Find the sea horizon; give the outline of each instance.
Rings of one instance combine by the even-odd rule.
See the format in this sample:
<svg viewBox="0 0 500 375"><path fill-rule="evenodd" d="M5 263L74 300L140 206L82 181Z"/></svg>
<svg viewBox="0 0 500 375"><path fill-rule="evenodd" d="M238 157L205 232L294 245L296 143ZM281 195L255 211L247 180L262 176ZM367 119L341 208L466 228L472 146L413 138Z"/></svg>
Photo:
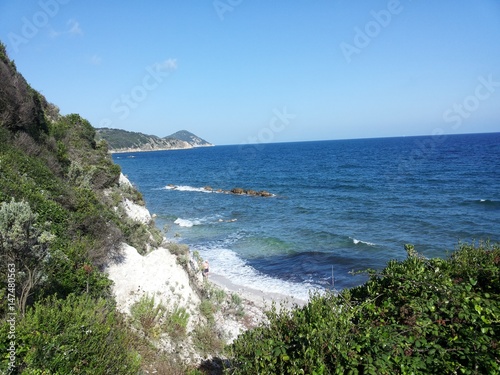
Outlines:
<svg viewBox="0 0 500 375"><path fill-rule="evenodd" d="M192 148L205 147L230 146L257 145L278 144L287 143L291 143L324 142L346 141L387 139L400 138L420 138L424 137L435 138L442 138L450 136L473 135L489 135L500 134L500 131L495 131L493 132L482 132L460 133L441 133L437 134L407 135L399 135L379 136L365 137L343 138L321 139L292 140L265 142L253 142L231 143L223 143L221 144L213 143L212 146L196 146ZM154 151L158 151L156 150L149 150L144 152ZM175 149L178 150L183 150L181 149Z"/></svg>

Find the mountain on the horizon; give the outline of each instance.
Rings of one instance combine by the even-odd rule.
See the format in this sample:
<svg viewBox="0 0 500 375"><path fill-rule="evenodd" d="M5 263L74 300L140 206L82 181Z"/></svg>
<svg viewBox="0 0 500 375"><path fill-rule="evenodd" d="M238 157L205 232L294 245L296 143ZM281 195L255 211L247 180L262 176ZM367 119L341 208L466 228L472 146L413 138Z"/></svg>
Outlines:
<svg viewBox="0 0 500 375"><path fill-rule="evenodd" d="M182 130L168 136L162 138L158 136L145 134L138 132L133 132L120 129L101 128L96 129L98 139L103 139L108 142L110 152L122 152L145 151L180 149L185 149L199 147L213 146L214 145L188 131Z"/></svg>
<svg viewBox="0 0 500 375"><path fill-rule="evenodd" d="M164 138L164 139L169 138L178 139L187 142L195 147L198 147L213 146L213 145L205 140L186 130L180 130Z"/></svg>

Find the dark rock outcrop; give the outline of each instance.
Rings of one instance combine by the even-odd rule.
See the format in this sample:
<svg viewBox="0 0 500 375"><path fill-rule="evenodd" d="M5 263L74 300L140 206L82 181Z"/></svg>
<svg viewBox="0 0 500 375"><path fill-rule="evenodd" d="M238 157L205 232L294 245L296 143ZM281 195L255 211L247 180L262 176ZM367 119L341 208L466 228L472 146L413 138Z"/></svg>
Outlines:
<svg viewBox="0 0 500 375"><path fill-rule="evenodd" d="M218 193L238 195L243 195L261 197L271 197L275 196L275 195L265 190L258 191L250 189L245 189L237 187L229 190L219 189L221 188L215 189L207 185L203 187L195 190L201 190L207 192ZM177 190L179 186L172 184L168 184L166 188L173 190Z"/></svg>

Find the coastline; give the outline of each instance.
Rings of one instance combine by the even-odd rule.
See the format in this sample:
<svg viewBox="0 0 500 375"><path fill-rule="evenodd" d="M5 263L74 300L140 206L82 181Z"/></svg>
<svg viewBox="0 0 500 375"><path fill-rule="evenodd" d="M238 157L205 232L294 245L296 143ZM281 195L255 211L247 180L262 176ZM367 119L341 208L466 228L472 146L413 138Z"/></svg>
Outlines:
<svg viewBox="0 0 500 375"><path fill-rule="evenodd" d="M298 299L294 297L278 293L272 293L244 286L238 285L222 275L210 273L208 280L212 283L225 290L231 292L238 294L241 298L253 304L263 311L270 309L274 302L278 308L285 307L289 309L298 306L302 306L308 303L306 300Z"/></svg>
<svg viewBox="0 0 500 375"><path fill-rule="evenodd" d="M197 148L208 147L212 147L216 146L213 144L209 144L211 145L200 145L188 147L174 147L162 148L148 149L136 148L124 149L108 150L109 153L112 154L131 153L134 152L148 152L178 150L187 150Z"/></svg>

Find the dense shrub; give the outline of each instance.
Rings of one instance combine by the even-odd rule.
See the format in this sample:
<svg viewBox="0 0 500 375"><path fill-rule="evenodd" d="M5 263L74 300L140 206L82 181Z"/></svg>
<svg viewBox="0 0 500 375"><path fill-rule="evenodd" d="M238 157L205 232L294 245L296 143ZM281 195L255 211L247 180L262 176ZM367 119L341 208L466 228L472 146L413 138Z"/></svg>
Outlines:
<svg viewBox="0 0 500 375"><path fill-rule="evenodd" d="M141 329L148 337L157 338L161 333L160 322L166 310L166 308L160 303L156 303L154 296L150 296L146 294L141 297L142 298L130 307L130 311L133 325L138 329Z"/></svg>
<svg viewBox="0 0 500 375"><path fill-rule="evenodd" d="M482 243L478 246L463 244L447 259L426 259L416 254L411 246L406 247L410 256L404 261L391 261L381 273L371 272L370 280L363 285L338 294L314 295L306 306L290 311L277 312L276 307L268 312L269 324L245 333L237 339L231 348L233 366L229 373L238 374L453 374L500 374L500 248L498 244Z"/></svg>
<svg viewBox="0 0 500 375"><path fill-rule="evenodd" d="M111 295L110 287L112 282L107 277L97 266L93 265L88 256L90 246L89 239L84 236L69 243L60 239L56 240L51 249L51 258L47 268L48 272L46 285L41 296L46 295L57 294L60 298L72 293L83 294L87 294L95 298L100 297L105 298Z"/></svg>
<svg viewBox="0 0 500 375"><path fill-rule="evenodd" d="M94 300L86 296L70 295L63 300L52 297L38 303L28 311L23 319L17 322L16 329L16 344L17 364L19 373L37 374L108 374L112 375L127 374L137 375L140 363L140 359L137 353L131 350L133 338L113 306L103 299ZM1 333L0 337L5 337L9 326L4 322L0 329ZM0 341L0 349L3 354L7 352L7 341ZM6 370L7 360L3 359L0 363L0 370Z"/></svg>
<svg viewBox="0 0 500 375"><path fill-rule="evenodd" d="M44 109L47 105L45 98L37 92L31 88L22 75L18 73L14 63L8 59L4 45L0 43L0 126L7 128L13 132L24 131L37 139L48 132L48 125L44 113Z"/></svg>
<svg viewBox="0 0 500 375"><path fill-rule="evenodd" d="M187 333L187 327L189 319L189 314L185 308L177 305L168 309L161 303L156 303L154 296L150 296L145 294L136 302L132 305L130 309L132 325L137 329L140 329L147 337L155 339L159 338L162 333L166 333L173 339L177 341L185 338Z"/></svg>
<svg viewBox="0 0 500 375"><path fill-rule="evenodd" d="M224 348L225 342L222 333L217 331L216 327L212 324L198 324L194 329L192 333L192 337L193 343L199 352L205 356L212 355L216 355L222 352ZM253 372L247 373L249 374Z"/></svg>
<svg viewBox="0 0 500 375"><path fill-rule="evenodd" d="M181 340L185 338L187 331L187 327L189 320L190 316L185 307L175 306L171 311L167 312L165 316L164 329L167 334L174 340Z"/></svg>
<svg viewBox="0 0 500 375"><path fill-rule="evenodd" d="M28 299L33 292L41 283L44 276L47 262L50 255L48 249L50 243L54 237L51 233L39 228L36 222L37 216L31 209L28 203L24 202L16 202L13 198L10 203L4 202L0 205L0 259L4 265L12 264L14 268L13 278L18 285L16 289L16 298L19 311L24 313Z"/></svg>

